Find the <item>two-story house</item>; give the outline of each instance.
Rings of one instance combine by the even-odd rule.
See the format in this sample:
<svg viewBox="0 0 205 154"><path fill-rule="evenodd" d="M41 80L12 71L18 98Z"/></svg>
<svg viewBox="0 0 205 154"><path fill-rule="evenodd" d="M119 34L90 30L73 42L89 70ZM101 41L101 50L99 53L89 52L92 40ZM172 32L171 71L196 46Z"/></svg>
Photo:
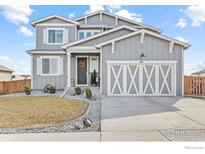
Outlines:
<svg viewBox="0 0 205 154"><path fill-rule="evenodd" d="M31 55L32 65L32 89L43 89L46 84L52 84L58 89L64 89L77 86L91 86L91 73L96 70L101 93L108 96L145 96L149 95L156 96L179 96L183 95L183 89L184 51L191 45L163 35L161 30L154 27L133 21L117 15L101 11L97 11L86 15L74 20L71 20L58 15L53 15L30 22L36 31L36 48L32 50L26 51Z"/></svg>

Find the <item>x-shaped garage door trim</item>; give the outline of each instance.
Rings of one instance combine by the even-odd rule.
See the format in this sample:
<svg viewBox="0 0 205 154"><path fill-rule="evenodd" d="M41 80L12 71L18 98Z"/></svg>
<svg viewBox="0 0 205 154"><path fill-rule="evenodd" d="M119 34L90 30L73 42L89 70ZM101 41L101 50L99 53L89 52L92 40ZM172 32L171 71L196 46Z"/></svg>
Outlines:
<svg viewBox="0 0 205 154"><path fill-rule="evenodd" d="M165 85L166 85L167 89L170 95L171 91L169 85L168 87L167 78L171 68L170 64L167 70L165 75L164 72L162 68L162 66L160 66L160 70L163 78L163 82L160 89L160 95L162 91Z"/></svg>
<svg viewBox="0 0 205 154"><path fill-rule="evenodd" d="M113 93L115 89L116 85L117 85L119 89L121 94L122 94L122 89L121 88L118 80L122 69L124 67L121 65L119 70L117 74L117 76L115 71L112 65L111 68L111 69L115 79L115 81L113 85L113 87L111 91L111 93Z"/></svg>
<svg viewBox="0 0 205 154"><path fill-rule="evenodd" d="M134 79L135 79L137 71L138 71L139 66L136 66L134 73L135 74L132 74L129 66L127 66L127 68L131 78L131 81L128 89L128 93L130 93L130 91L133 84L137 94L140 92L138 90Z"/></svg>
<svg viewBox="0 0 205 154"><path fill-rule="evenodd" d="M156 65L153 65L151 71L149 75L146 68L146 66L143 66L147 79L147 80L144 91L142 92L145 94L148 87L148 85L150 85L152 92L154 95L154 90L151 82L151 78L153 73L153 71L155 67L154 66Z"/></svg>

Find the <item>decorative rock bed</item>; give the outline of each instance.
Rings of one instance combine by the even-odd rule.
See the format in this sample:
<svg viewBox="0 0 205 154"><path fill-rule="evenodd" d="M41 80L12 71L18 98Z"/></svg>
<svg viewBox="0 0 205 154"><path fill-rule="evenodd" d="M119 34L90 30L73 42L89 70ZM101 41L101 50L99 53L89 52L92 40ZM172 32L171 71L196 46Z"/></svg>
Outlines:
<svg viewBox="0 0 205 154"><path fill-rule="evenodd" d="M90 100L86 99L82 96L70 96L66 95L63 97L71 99L81 99L87 101L89 104L89 106L85 114L81 117L77 119L68 121L63 123L58 124L49 126L36 127L30 128L0 128L0 134L15 134L20 133L18 134L25 133L49 133L68 132L75 132L94 131L99 131L100 129L100 102L101 102L100 98L98 98L95 100ZM84 126L83 121L86 117L92 121L91 127L87 127L87 128ZM40 96L49 95L51 94L47 94L37 91L31 93L31 96ZM12 94L4 96L0 96L1 97L21 96L25 96L25 94L23 93L19 93L17 94ZM58 92L54 95L61 96L59 95L63 92L61 91L62 92Z"/></svg>

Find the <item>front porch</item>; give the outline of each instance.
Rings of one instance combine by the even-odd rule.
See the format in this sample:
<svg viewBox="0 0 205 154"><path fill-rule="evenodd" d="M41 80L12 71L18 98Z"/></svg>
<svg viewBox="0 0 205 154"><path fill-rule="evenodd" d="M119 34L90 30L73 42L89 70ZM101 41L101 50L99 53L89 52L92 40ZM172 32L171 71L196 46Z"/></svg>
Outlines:
<svg viewBox="0 0 205 154"><path fill-rule="evenodd" d="M100 87L100 53L94 52L95 53L85 52L81 51L83 52L69 52L67 56L67 67L68 65L67 73L67 77L68 87L83 87L87 86L92 87ZM95 74L94 72L95 70Z"/></svg>

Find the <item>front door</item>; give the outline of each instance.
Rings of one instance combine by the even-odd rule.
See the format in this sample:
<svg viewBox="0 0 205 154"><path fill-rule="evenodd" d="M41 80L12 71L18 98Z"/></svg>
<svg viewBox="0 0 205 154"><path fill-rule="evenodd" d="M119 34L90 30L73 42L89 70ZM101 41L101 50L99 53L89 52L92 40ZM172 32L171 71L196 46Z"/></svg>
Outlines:
<svg viewBox="0 0 205 154"><path fill-rule="evenodd" d="M81 85L81 86L85 85L86 87L87 83L87 57L77 57L77 85Z"/></svg>

